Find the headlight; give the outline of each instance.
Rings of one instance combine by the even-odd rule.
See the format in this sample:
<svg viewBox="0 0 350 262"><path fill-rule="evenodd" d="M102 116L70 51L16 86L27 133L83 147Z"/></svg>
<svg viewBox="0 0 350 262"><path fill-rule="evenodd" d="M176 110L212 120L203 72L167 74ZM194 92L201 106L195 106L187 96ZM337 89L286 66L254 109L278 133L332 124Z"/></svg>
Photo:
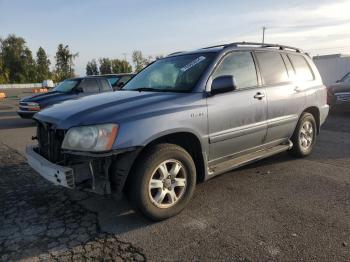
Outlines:
<svg viewBox="0 0 350 262"><path fill-rule="evenodd" d="M97 152L102 151L107 151L111 149L117 135L118 129L118 125L114 124L104 124L102 125L84 126L78 127L74 127L68 130L64 138L62 146L63 149L77 150L80 151L93 151Z"/></svg>
<svg viewBox="0 0 350 262"><path fill-rule="evenodd" d="M30 111L40 111L40 105L38 103L32 102L28 102L27 105L27 109Z"/></svg>

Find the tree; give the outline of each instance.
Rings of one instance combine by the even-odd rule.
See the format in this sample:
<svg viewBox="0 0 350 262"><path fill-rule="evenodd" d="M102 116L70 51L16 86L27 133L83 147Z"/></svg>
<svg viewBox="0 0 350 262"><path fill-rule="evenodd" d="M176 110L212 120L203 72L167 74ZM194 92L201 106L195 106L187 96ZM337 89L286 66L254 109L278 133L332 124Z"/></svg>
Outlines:
<svg viewBox="0 0 350 262"><path fill-rule="evenodd" d="M112 64L110 59L108 58L100 58L99 60L100 66L99 68L100 74L111 74L112 72Z"/></svg>
<svg viewBox="0 0 350 262"><path fill-rule="evenodd" d="M112 60L111 61L111 67L112 73L128 73L132 72L132 68L130 64L125 60L114 59Z"/></svg>
<svg viewBox="0 0 350 262"><path fill-rule="evenodd" d="M132 58L135 68L135 72L139 72L140 71L146 66L150 63L150 59L145 58L142 53L142 52L138 50L134 50L132 54Z"/></svg>
<svg viewBox="0 0 350 262"><path fill-rule="evenodd" d="M23 53L22 58L23 74L23 78L22 82L36 82L37 76L36 63L32 55L32 53L30 49L26 47Z"/></svg>
<svg viewBox="0 0 350 262"><path fill-rule="evenodd" d="M31 51L26 47L24 39L16 36L12 34L5 39L1 41L1 55L2 59L1 66L1 78L10 83L22 83L35 80L35 62L33 59Z"/></svg>
<svg viewBox="0 0 350 262"><path fill-rule="evenodd" d="M93 59L87 63L86 68L86 75L98 75L99 73L96 61L97 60Z"/></svg>
<svg viewBox="0 0 350 262"><path fill-rule="evenodd" d="M40 46L36 54L36 81L38 82L42 82L43 80L50 79L51 77L51 73L49 67L51 63L47 56L45 50L41 47Z"/></svg>
<svg viewBox="0 0 350 262"><path fill-rule="evenodd" d="M0 84L4 84L8 83L9 79L9 74L8 70L5 66L3 57L2 52L2 40L0 37Z"/></svg>
<svg viewBox="0 0 350 262"><path fill-rule="evenodd" d="M73 54L70 50L68 45L59 44L57 50L55 58L56 59L55 72L55 81L58 82L62 81L65 79L69 78L74 77L74 60L78 55L78 53Z"/></svg>

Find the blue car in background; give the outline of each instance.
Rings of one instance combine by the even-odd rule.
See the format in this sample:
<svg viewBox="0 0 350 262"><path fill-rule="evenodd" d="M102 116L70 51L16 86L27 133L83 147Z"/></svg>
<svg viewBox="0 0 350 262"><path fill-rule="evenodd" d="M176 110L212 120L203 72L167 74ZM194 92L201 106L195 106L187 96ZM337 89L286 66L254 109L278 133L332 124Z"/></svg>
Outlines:
<svg viewBox="0 0 350 262"><path fill-rule="evenodd" d="M105 77L110 83L114 91L120 90L130 79L136 75L137 74L131 73L122 73L118 74L112 74L96 75L96 77Z"/></svg>
<svg viewBox="0 0 350 262"><path fill-rule="evenodd" d="M32 96L26 97L21 100L19 104L19 108L17 112L20 117L25 118L32 118L34 114L46 107L68 100L74 99L78 99L82 97L94 94L102 93L107 92L112 92L113 90L112 86L106 77L100 76L88 76L86 77L82 77L69 79L65 80L59 84L49 92L40 94L36 94Z"/></svg>

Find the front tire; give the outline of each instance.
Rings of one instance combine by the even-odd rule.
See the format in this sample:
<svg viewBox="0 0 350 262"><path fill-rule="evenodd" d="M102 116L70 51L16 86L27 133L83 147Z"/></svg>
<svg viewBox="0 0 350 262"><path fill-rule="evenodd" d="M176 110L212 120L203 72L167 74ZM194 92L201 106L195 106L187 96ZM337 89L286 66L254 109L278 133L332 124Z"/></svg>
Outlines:
<svg viewBox="0 0 350 262"><path fill-rule="evenodd" d="M300 118L297 125L293 135L291 139L293 143L293 147L290 151L294 156L302 158L307 156L311 154L315 144L316 140L317 127L315 119L312 114L308 113L303 113Z"/></svg>
<svg viewBox="0 0 350 262"><path fill-rule="evenodd" d="M129 197L133 205L137 207L141 212L149 218L156 221L164 220L177 214L183 210L188 203L194 193L196 182L196 169L192 158L188 152L183 148L173 144L159 144L152 147L142 154L142 155L137 161L134 171L130 180L130 185L128 193Z"/></svg>

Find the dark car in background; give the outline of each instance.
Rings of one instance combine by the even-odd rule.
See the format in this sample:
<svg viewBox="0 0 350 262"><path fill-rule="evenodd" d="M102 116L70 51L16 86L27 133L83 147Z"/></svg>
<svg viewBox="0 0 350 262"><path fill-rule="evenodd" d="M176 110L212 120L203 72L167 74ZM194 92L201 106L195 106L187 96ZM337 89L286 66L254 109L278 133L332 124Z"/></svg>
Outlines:
<svg viewBox="0 0 350 262"><path fill-rule="evenodd" d="M107 78L103 77L87 76L89 77L83 77L68 79L63 81L50 91L46 93L38 94L24 98L20 101L19 106L18 115L23 118L32 118L34 114L46 107L68 100L75 99L90 95L95 94L106 92L112 92L113 90L110 83Z"/></svg>
<svg viewBox="0 0 350 262"><path fill-rule="evenodd" d="M345 109L350 110L350 72L343 77L334 84L327 87L328 95L328 103L334 111L334 109Z"/></svg>
<svg viewBox="0 0 350 262"><path fill-rule="evenodd" d="M116 91L121 89L131 78L135 76L135 74L131 73L123 73L119 74L112 74L96 75L96 77L103 77L107 78L113 89L113 91Z"/></svg>

